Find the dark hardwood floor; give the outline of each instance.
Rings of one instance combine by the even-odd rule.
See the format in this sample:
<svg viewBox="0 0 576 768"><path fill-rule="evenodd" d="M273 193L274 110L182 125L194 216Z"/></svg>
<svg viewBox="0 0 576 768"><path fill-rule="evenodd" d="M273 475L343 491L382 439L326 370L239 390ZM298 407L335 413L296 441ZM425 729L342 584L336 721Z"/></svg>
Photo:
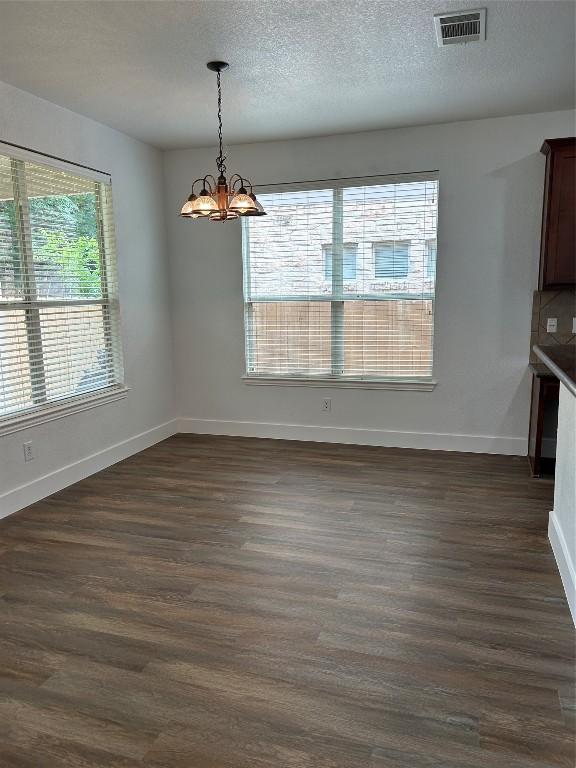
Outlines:
<svg viewBox="0 0 576 768"><path fill-rule="evenodd" d="M574 631L546 534L553 485L530 479L526 460L521 458L220 437L176 436L0 522L0 768L489 768L574 767Z"/></svg>

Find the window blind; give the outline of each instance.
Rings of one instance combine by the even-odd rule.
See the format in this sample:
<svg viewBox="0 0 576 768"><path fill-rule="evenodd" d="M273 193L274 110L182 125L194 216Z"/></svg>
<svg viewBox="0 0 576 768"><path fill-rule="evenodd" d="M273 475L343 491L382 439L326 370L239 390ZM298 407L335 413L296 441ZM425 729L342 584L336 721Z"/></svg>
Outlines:
<svg viewBox="0 0 576 768"><path fill-rule="evenodd" d="M0 419L42 409L66 400L117 387L122 381L122 357L120 339L111 186L109 182L10 155L0 154Z"/></svg>
<svg viewBox="0 0 576 768"><path fill-rule="evenodd" d="M243 238L246 359L247 377L325 378L394 381L430 381L432 377L438 190L436 172L296 185L283 185L258 191L267 217L243 219Z"/></svg>

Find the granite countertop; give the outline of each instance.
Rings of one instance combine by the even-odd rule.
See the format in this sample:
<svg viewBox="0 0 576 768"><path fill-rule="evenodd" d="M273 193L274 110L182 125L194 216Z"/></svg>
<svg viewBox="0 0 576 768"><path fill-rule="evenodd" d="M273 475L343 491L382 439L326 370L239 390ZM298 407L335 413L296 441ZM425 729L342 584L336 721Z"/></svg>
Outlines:
<svg viewBox="0 0 576 768"><path fill-rule="evenodd" d="M532 369L536 375L554 375L576 396L576 345L562 344L564 345L534 345L533 350L540 362L531 364Z"/></svg>

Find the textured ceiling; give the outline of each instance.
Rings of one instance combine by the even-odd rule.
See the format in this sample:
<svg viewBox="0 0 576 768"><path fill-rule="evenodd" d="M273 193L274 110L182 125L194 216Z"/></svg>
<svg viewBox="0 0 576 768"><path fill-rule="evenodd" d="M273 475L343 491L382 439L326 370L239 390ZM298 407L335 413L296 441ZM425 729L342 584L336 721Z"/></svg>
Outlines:
<svg viewBox="0 0 576 768"><path fill-rule="evenodd" d="M206 60L222 58L232 63L224 77L224 139L230 143L289 138L569 108L574 105L575 2L550 0L508 0L478 3L425 0L275 0L97 1L0 1L0 79L163 148L213 145L215 137L215 76L204 68ZM432 19L434 12L487 6L487 41L437 49Z"/></svg>

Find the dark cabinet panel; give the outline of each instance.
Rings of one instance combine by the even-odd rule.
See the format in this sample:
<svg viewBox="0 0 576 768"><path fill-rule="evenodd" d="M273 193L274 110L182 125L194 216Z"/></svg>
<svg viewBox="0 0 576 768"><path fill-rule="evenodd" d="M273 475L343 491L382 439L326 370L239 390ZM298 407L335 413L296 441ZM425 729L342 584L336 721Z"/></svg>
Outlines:
<svg viewBox="0 0 576 768"><path fill-rule="evenodd" d="M556 287L576 285L576 138L547 139L540 150L546 155L546 169L541 248L539 288L543 289Z"/></svg>
<svg viewBox="0 0 576 768"><path fill-rule="evenodd" d="M528 454L532 475L538 477L542 474L553 473L555 461L552 457L545 455L544 445L546 416L549 415L556 420L559 397L559 381L553 376L539 376L533 375Z"/></svg>

